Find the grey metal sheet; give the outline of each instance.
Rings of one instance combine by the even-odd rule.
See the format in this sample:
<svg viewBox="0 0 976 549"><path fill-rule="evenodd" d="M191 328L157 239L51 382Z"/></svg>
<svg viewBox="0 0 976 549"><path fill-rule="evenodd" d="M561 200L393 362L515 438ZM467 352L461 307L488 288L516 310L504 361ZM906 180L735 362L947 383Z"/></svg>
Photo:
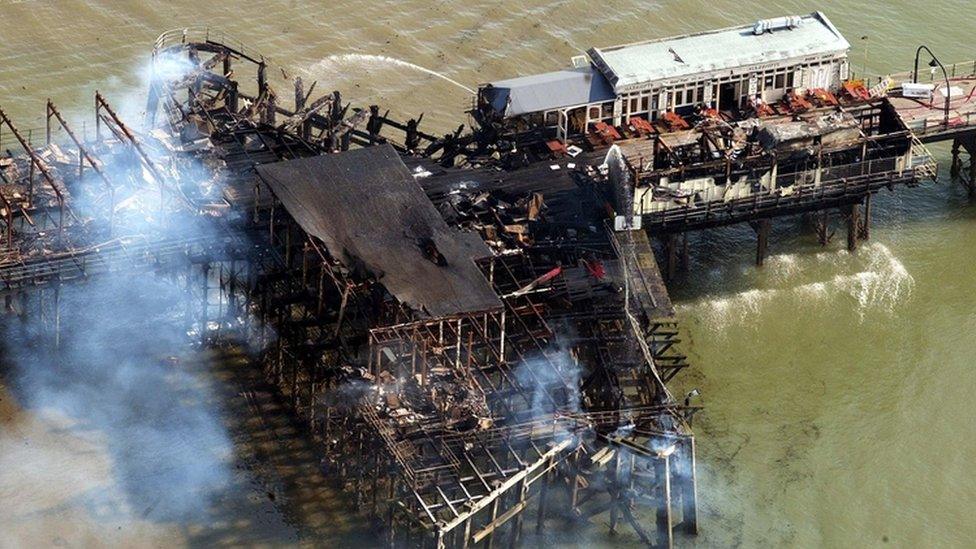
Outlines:
<svg viewBox="0 0 976 549"><path fill-rule="evenodd" d="M582 67L493 82L489 99L496 111L502 112L508 117L530 113L614 100L616 96L612 88L603 75L591 67Z"/></svg>
<svg viewBox="0 0 976 549"><path fill-rule="evenodd" d="M257 172L303 230L323 241L332 256L354 271L365 271L379 281L392 295L422 316L442 317L501 309L502 304L474 260L492 253L477 234L462 232L447 225L391 145L380 146L257 166ZM447 263L440 266L426 257L422 247L432 241Z"/></svg>

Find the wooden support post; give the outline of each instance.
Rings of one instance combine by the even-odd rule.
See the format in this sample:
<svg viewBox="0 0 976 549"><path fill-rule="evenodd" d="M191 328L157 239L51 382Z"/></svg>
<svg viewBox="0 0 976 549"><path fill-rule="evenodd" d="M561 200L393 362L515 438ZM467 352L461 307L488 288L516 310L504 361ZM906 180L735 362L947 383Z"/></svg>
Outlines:
<svg viewBox="0 0 976 549"><path fill-rule="evenodd" d="M469 544L469 540L471 539L471 524L472 520L470 518L465 521L463 533L464 537L461 545L461 549L467 549Z"/></svg>
<svg viewBox="0 0 976 549"><path fill-rule="evenodd" d="M227 100L227 107L230 112L235 114L239 112L239 96L238 83L235 81L230 81L230 83Z"/></svg>
<svg viewBox="0 0 976 549"><path fill-rule="evenodd" d="M823 247L827 246L833 238L833 233L829 229L829 214L827 210L815 212L814 225L819 244Z"/></svg>
<svg viewBox="0 0 976 549"><path fill-rule="evenodd" d="M387 523L388 527L387 534L388 547L395 547L396 538L395 531L395 516L396 486L396 480L391 477L389 494L387 506Z"/></svg>
<svg viewBox="0 0 976 549"><path fill-rule="evenodd" d="M579 500L580 474L574 472L571 478L570 505L570 512L574 517L578 517L580 513L578 506Z"/></svg>
<svg viewBox="0 0 976 549"><path fill-rule="evenodd" d="M295 112L297 113L302 110L305 106L305 95L303 83L301 77L296 77L294 81L295 93Z"/></svg>
<svg viewBox="0 0 976 549"><path fill-rule="evenodd" d="M623 503L622 493L623 488L620 483L621 475L621 470L622 452L618 450L613 460L612 479L610 494L611 499L610 506L609 533L612 537L617 534L616 530L619 514L619 508Z"/></svg>
<svg viewBox="0 0 976 549"><path fill-rule="evenodd" d="M61 287L60 283L56 283L54 287L54 347L56 352L60 351L60 344L61 340L60 336L61 314Z"/></svg>
<svg viewBox="0 0 976 549"><path fill-rule="evenodd" d="M863 210L863 214L860 221L858 236L861 240L869 240L870 236L870 228L872 205L872 195L868 194L865 198Z"/></svg>
<svg viewBox="0 0 976 549"><path fill-rule="evenodd" d="M207 328L209 301L208 303L209 281L209 273L210 267L209 263L204 263L202 267L203 291L200 325L200 330L201 344L205 346L207 337Z"/></svg>
<svg viewBox="0 0 976 549"><path fill-rule="evenodd" d="M46 119L46 145L50 146L51 142L51 116L50 107L51 101L48 97L48 105Z"/></svg>
<svg viewBox="0 0 976 549"><path fill-rule="evenodd" d="M551 472L545 473L541 481L541 485L539 495L537 520L536 525L536 534L541 535L543 531L546 517L546 509L548 501L548 492L551 476Z"/></svg>
<svg viewBox="0 0 976 549"><path fill-rule="evenodd" d="M847 247L849 252L853 252L857 250L859 219L859 211L858 204L852 204L847 207L846 217L847 219Z"/></svg>
<svg viewBox="0 0 976 549"><path fill-rule="evenodd" d="M669 281L674 280L676 275L678 258L677 257L678 251L677 236L673 234L666 236L665 246L666 262L666 276Z"/></svg>
<svg viewBox="0 0 976 549"><path fill-rule="evenodd" d="M671 477L670 456L663 456L655 462L658 481L661 487L661 498L657 512L657 545L671 549L673 548L673 521L671 507L672 500L671 489Z"/></svg>
<svg viewBox="0 0 976 549"><path fill-rule="evenodd" d="M976 154L970 153L969 180L967 185L967 189L969 197L972 198L976 195Z"/></svg>
<svg viewBox="0 0 976 549"><path fill-rule="evenodd" d="M523 524L524 512L518 512L513 518L511 522L511 529L509 535L509 548L514 549L518 546ZM517 494L518 496L518 501L515 505L525 507L528 491L527 476L520 481Z"/></svg>
<svg viewBox="0 0 976 549"><path fill-rule="evenodd" d="M754 228L757 234L757 242L756 265L760 267L764 265L765 259L768 249L768 240L771 227L771 220L767 219L761 219L755 223Z"/></svg>
<svg viewBox="0 0 976 549"><path fill-rule="evenodd" d="M495 530L494 524L497 518L498 507L499 505L500 497L496 497L492 503L491 521L488 523L493 525L492 530L488 535L485 545L486 549L491 549L493 546Z"/></svg>
<svg viewBox="0 0 976 549"><path fill-rule="evenodd" d="M258 84L258 96L263 95L267 90L266 64L263 60L258 66L257 74Z"/></svg>
<svg viewBox="0 0 976 549"><path fill-rule="evenodd" d="M31 294L28 292L22 292L24 291L18 293L21 307L19 314L21 322L26 323L29 319L29 311L31 298Z"/></svg>
<svg viewBox="0 0 976 549"><path fill-rule="evenodd" d="M101 103L96 92L95 101L95 114L96 132L95 130L96 137L96 141L101 142Z"/></svg>
<svg viewBox="0 0 976 549"><path fill-rule="evenodd" d="M682 518L681 527L684 532L691 535L698 535L697 479L696 470L696 451L694 438L688 438L682 444L682 455L680 456L683 461L680 466L681 472L681 479L680 493L682 508Z"/></svg>
<svg viewBox="0 0 976 549"><path fill-rule="evenodd" d="M682 242L681 247L682 251L681 256L681 260L682 264L681 267L684 272L688 271L690 263L690 258L688 238L688 233L684 232L682 235Z"/></svg>
<svg viewBox="0 0 976 549"><path fill-rule="evenodd" d="M961 143L958 137L953 140L951 151L951 163L950 174L952 179L958 178L961 172L962 164L960 153Z"/></svg>
<svg viewBox="0 0 976 549"><path fill-rule="evenodd" d="M276 96L273 92L269 92L264 110L266 123L273 126L276 124L276 113L277 105L276 107L277 100Z"/></svg>
<svg viewBox="0 0 976 549"><path fill-rule="evenodd" d="M34 207L34 189L35 169L35 165L33 161L29 165L28 192L28 203L30 207Z"/></svg>

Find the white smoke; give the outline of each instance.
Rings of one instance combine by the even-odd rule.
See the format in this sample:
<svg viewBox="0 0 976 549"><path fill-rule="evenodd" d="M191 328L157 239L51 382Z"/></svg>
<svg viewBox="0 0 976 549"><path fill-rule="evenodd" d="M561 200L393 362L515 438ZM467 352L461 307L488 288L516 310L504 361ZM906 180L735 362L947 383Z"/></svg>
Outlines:
<svg viewBox="0 0 976 549"><path fill-rule="evenodd" d="M59 347L52 346L54 330L50 313L29 315L21 320L9 314L2 318L3 356L12 393L29 413L66 422L68 431L96 437L107 451L109 486L121 499L115 517L168 523L203 519L213 497L217 497L230 481L231 440L221 421L206 368L186 368L186 364L203 359L191 352L187 332L187 292L163 266L159 271L133 269L133 263L141 260L140 244L175 239L216 242L222 234L196 212L175 209L171 203L160 210L160 186L193 188L210 184L214 172L196 161L172 162L164 147L144 135L140 138L162 177L158 179L144 167L129 146L98 147L103 170L116 189L115 224L110 237L106 226L89 222L74 243L124 242L130 253L117 259L103 259L110 274L97 274L84 283L65 284L60 291ZM104 214L107 199L102 180L89 168L70 205L80 219ZM37 465L31 469L30 482L54 489L63 477L58 464L65 456L51 455L50 449L38 448L18 453ZM131 129L137 128L145 109L145 89L130 95L107 97ZM158 68L173 76L186 73L189 62L164 58ZM0 482L18 492L33 490L17 478L8 477L0 470ZM10 456L6 443L0 447L0 464ZM79 501L94 514L99 501ZM197 312L202 305L197 299L191 307ZM148 78L150 68L138 71ZM31 296L36 305L40 293Z"/></svg>

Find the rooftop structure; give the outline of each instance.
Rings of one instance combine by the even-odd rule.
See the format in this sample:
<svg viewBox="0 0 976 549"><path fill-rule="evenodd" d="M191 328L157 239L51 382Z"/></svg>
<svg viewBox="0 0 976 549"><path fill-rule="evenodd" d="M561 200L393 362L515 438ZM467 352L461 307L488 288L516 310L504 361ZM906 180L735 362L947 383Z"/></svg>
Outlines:
<svg viewBox="0 0 976 549"><path fill-rule="evenodd" d="M592 133L603 125L618 126L636 118L654 122L667 113L687 115L699 110L716 110L734 116L759 106L781 100L791 91L818 90L837 92L849 75L848 55L850 44L822 12L807 15L776 18L730 28L605 48L591 48L585 57L574 58L576 68L490 83L481 87L476 115L483 120L499 120L518 131L538 130L563 141L569 136Z"/></svg>
<svg viewBox="0 0 976 549"><path fill-rule="evenodd" d="M817 12L804 16L781 18L783 25L770 20L730 28L606 48L592 48L587 52L593 63L608 80L618 95L649 87L669 85L689 80L701 80L702 75L716 77L728 71L741 72L763 72L769 65L794 64L827 61L846 57L850 45L823 12Z"/></svg>

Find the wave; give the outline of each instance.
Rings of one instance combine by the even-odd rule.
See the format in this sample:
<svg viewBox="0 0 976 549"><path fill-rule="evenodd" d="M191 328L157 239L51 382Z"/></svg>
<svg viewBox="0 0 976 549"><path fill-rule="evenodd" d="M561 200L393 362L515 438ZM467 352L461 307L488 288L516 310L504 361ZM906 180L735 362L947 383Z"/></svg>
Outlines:
<svg viewBox="0 0 976 549"><path fill-rule="evenodd" d="M798 309L836 303L838 298L849 297L854 312L862 323L868 313L894 314L898 306L910 299L914 289L915 280L901 261L884 244L872 243L865 246L854 256L844 251L822 252L810 255L786 254L770 256L763 281L772 287L751 289L728 296L708 296L677 306L679 311L701 319L708 326L720 332L750 323L763 315L770 303L793 305ZM823 278L809 282L803 280L819 274Z"/></svg>

